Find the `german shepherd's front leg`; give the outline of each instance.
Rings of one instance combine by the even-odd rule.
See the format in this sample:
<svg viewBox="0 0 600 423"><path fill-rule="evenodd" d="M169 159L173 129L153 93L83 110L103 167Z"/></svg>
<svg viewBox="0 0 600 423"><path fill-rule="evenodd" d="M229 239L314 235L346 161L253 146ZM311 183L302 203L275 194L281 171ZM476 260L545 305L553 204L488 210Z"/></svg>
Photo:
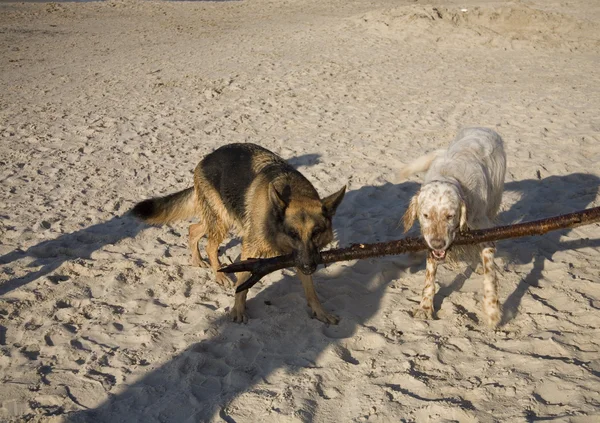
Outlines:
<svg viewBox="0 0 600 423"><path fill-rule="evenodd" d="M248 290L239 293L235 293L234 305L230 313L231 321L239 323L247 323L248 319L246 312L246 301ZM251 257L260 257L261 255L259 250L249 247L252 243L244 239L242 242L242 251L240 260L245 260ZM235 285L235 289L247 280L251 274L250 272L242 272L237 275L237 281Z"/></svg>
<svg viewBox="0 0 600 423"><path fill-rule="evenodd" d="M316 318L325 323L334 324L338 324L340 319L338 316L328 313L324 310L315 290L312 275L305 275L298 269L296 269L297 274L302 282L308 304Z"/></svg>
<svg viewBox="0 0 600 423"><path fill-rule="evenodd" d="M231 319L233 322L242 323L247 323L248 319L245 309L246 309L246 301L248 290L235 294L235 298L234 305L230 313ZM246 281L250 275L250 272L242 272L237 275L237 281L235 287L236 288Z"/></svg>

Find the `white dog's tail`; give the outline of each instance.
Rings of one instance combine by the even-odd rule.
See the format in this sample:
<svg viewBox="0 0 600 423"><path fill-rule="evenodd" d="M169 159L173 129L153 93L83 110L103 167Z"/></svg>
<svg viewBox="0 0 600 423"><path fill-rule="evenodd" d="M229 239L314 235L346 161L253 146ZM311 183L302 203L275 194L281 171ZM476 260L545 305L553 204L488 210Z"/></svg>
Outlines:
<svg viewBox="0 0 600 423"><path fill-rule="evenodd" d="M420 157L415 160L411 163L400 169L398 173L398 178L401 180L405 180L410 176L416 173L428 170L432 162L439 157L446 153L446 149L440 149L431 152Z"/></svg>

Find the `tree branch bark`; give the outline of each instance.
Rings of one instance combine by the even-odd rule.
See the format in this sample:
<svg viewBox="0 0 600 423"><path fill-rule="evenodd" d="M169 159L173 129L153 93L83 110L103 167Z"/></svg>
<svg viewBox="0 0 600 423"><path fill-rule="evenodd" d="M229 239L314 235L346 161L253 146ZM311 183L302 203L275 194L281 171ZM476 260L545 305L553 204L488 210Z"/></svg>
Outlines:
<svg viewBox="0 0 600 423"><path fill-rule="evenodd" d="M479 230L474 230L459 234L452 245L462 245L477 244L527 236L542 235L548 232L596 223L600 221L600 206L581 211L534 221ZM367 244L354 244L349 247L329 250L321 252L318 264L327 264L335 262L401 254L428 249L424 239L412 237L388 242ZM291 254L263 259L250 259L223 267L217 271L231 273L248 271L252 274L244 283L237 287L236 292L241 292L253 286L264 276L277 270L289 267L294 267L294 262Z"/></svg>

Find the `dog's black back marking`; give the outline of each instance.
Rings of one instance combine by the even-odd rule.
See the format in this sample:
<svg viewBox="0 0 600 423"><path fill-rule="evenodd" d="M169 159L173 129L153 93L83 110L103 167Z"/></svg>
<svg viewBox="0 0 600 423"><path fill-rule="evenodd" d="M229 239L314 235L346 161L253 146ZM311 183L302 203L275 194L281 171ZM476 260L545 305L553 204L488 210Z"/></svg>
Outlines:
<svg viewBox="0 0 600 423"><path fill-rule="evenodd" d="M203 174L206 179L220 195L225 207L239 218L243 218L245 211L245 195L249 187L256 175L252 167L253 157L263 152L272 155L269 151L257 145L236 143L223 146L206 156L203 160L201 166Z"/></svg>
<svg viewBox="0 0 600 423"><path fill-rule="evenodd" d="M226 208L240 219L244 216L246 195L249 187L259 173L264 174L268 182L287 176L300 184L295 183L293 188L302 194L319 198L317 192L307 179L279 156L260 146L249 143L235 143L221 147L205 157L200 165L205 178L219 194ZM254 161L264 164L256 173L257 168L253 165ZM284 190L279 194L285 194ZM290 191L288 197L292 196Z"/></svg>

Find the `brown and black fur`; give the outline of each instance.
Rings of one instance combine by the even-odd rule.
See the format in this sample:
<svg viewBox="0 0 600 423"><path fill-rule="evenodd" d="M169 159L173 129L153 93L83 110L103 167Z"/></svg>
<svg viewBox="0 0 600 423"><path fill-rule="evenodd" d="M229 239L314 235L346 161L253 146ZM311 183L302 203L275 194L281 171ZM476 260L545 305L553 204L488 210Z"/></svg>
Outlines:
<svg viewBox="0 0 600 423"><path fill-rule="evenodd" d="M139 203L131 210L135 216L151 224L162 224L197 216L201 220L189 227L189 244L192 254L192 263L204 267L209 266L202 258L198 248L198 241L206 235L208 239L206 251L210 265L215 272L217 282L223 285L233 285L225 274L216 272L219 267L218 248L232 227L242 238L242 260L252 257L270 257L283 254L294 253L297 273L302 282L309 306L316 317L321 321L335 324L339 321L338 317L325 312L316 294L311 274L317 269L316 260L320 250L333 240L332 218L345 193L345 187L322 200L313 186L304 176L275 154L257 145L248 143L226 145L207 155L197 166L194 173L194 186L164 197L149 199ZM231 313L233 321L246 322L245 306L247 291L236 294L234 307ZM238 275L236 287L244 282L249 275L244 273Z"/></svg>

